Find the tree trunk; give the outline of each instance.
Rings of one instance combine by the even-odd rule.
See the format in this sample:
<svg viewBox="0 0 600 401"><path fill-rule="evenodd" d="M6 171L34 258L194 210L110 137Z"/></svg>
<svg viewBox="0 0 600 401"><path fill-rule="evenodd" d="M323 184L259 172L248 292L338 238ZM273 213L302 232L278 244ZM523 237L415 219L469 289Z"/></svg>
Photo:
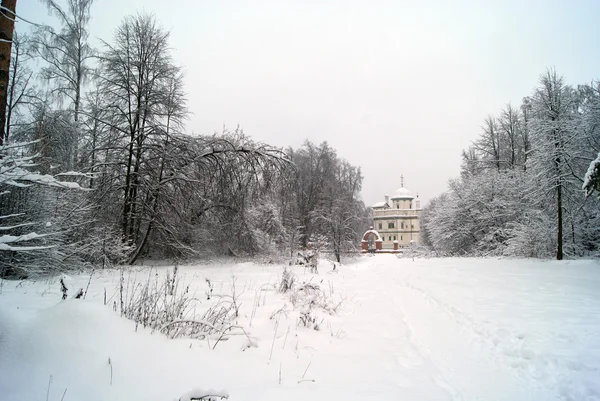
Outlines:
<svg viewBox="0 0 600 401"><path fill-rule="evenodd" d="M18 46L15 49L15 58L12 66L11 67L12 75L12 79L10 83L10 90L7 96L7 107L4 137L4 141L8 141L10 134L11 121L13 112L13 108L16 106L15 97L16 78L18 73L19 63L20 50Z"/></svg>
<svg viewBox="0 0 600 401"><path fill-rule="evenodd" d="M76 130L72 145L73 147L73 152L72 169L78 169L79 147L79 126L78 122L79 118L79 113L81 98L81 74L78 70L78 74L75 91L74 114L75 130Z"/></svg>
<svg viewBox="0 0 600 401"><path fill-rule="evenodd" d="M134 253L130 258L128 262L131 265L133 265L140 255L147 242L148 239L152 231L154 221L156 217L157 212L160 193L161 183L163 178L166 154L166 149L163 153L160 167L158 179L154 196L153 204L152 209L152 216L149 222L141 242L139 246ZM165 150L168 144L168 133L167 137L165 145Z"/></svg>
<svg viewBox="0 0 600 401"><path fill-rule="evenodd" d="M559 184L557 190L557 206L558 210L557 217L557 222L558 226L557 233L557 260L563 260L563 221L562 198L562 185L559 178Z"/></svg>
<svg viewBox="0 0 600 401"><path fill-rule="evenodd" d="M4 144L5 137L7 98L7 92L9 81L9 75L13 35L14 29L14 24L16 5L17 0L2 0L1 4L5 9L0 10L0 130L0 146Z"/></svg>
<svg viewBox="0 0 600 401"><path fill-rule="evenodd" d="M90 171L91 175L89 183L89 188L93 188L94 174L95 170L96 156L97 131L98 123L97 119L94 119L92 133L92 139L91 162L91 167Z"/></svg>
<svg viewBox="0 0 600 401"><path fill-rule="evenodd" d="M122 220L122 232L125 240L129 245L131 242L128 236L128 227L129 217L131 205L131 173L133 161L134 148L133 150L134 142L134 138L132 133L131 135L128 152L128 159L126 168L126 172L124 190L124 200Z"/></svg>

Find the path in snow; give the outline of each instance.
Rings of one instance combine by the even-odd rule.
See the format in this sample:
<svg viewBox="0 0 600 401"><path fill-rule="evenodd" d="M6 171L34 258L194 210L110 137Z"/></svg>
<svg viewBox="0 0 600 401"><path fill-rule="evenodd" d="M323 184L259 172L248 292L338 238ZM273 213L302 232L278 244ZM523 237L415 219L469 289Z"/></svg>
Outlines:
<svg viewBox="0 0 600 401"><path fill-rule="evenodd" d="M433 266L425 262L402 261L398 269L383 264L382 268L399 287L394 296L411 331L410 337L442 374L445 382L452 383L454 400L548 400L553 399L576 400L600 400L600 342L594 334L600 329L600 298L597 291L598 265L592 266L589 277L577 278L582 271L576 267L547 263L504 260L500 261L481 261L449 259ZM532 272L527 265L532 265L537 268Z"/></svg>

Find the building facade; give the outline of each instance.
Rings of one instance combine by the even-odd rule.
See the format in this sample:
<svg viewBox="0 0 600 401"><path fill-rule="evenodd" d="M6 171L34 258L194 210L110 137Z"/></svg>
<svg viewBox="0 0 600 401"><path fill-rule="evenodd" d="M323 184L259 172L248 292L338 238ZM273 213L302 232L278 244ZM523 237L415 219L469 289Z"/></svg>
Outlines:
<svg viewBox="0 0 600 401"><path fill-rule="evenodd" d="M385 200L372 205L373 217L373 229L377 231L383 241L382 245L383 249L393 249L396 240L399 248L407 248L413 243L418 243L420 240L420 218L422 210L420 200L417 195L415 198L408 189L404 188L403 177L401 177L401 187L395 191L392 196L385 195Z"/></svg>

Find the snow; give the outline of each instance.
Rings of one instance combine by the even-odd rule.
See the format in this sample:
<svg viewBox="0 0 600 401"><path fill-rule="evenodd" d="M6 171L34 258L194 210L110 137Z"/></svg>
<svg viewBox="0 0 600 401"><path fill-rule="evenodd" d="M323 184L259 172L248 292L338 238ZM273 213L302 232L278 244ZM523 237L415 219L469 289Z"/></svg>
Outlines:
<svg viewBox="0 0 600 401"><path fill-rule="evenodd" d="M195 399L201 399L203 398L207 400L213 400L228 399L229 395L227 391L223 390L219 391L213 390L211 389L205 390L201 388L196 388L184 394L180 399L179 397L179 401L189 401Z"/></svg>
<svg viewBox="0 0 600 401"><path fill-rule="evenodd" d="M28 226L35 225L35 223L31 222L27 223L24 223L11 226L0 226L0 231L8 231L17 228Z"/></svg>
<svg viewBox="0 0 600 401"><path fill-rule="evenodd" d="M363 238L368 236L368 235L372 234L376 236L376 242L383 242L380 235L376 230L371 229L367 231L364 233ZM366 240L362 240L361 242L366 242Z"/></svg>
<svg viewBox="0 0 600 401"><path fill-rule="evenodd" d="M1 220L9 218L17 217L25 215L25 213L15 213L17 214L4 215L0 215L0 220Z"/></svg>
<svg viewBox="0 0 600 401"><path fill-rule="evenodd" d="M17 246L9 245L7 244L18 242L23 242L45 237L51 234L38 234L34 232L18 236L10 235L0 235L0 251L28 251L48 249L55 246ZM26 223L18 226L8 227L0 227L0 231L7 230L17 227L22 226L28 226L32 224Z"/></svg>
<svg viewBox="0 0 600 401"><path fill-rule="evenodd" d="M94 176L87 173L85 173L74 171L69 171L67 172L59 173L54 176L58 177L62 176L81 177L89 178Z"/></svg>
<svg viewBox="0 0 600 401"><path fill-rule="evenodd" d="M0 243L0 250L3 251L32 251L49 249L57 247L55 246L57 245L41 246L16 246L8 245L4 243Z"/></svg>
<svg viewBox="0 0 600 401"><path fill-rule="evenodd" d="M475 259L435 259L415 260L388 255L364 256L331 272L331 263L321 260L318 276L301 267L292 268L298 282L311 282L326 288L332 302L342 302L336 313L318 310L319 331L297 324L301 307L294 311L288 294L262 290L282 277L283 265L217 263L179 266L179 273L198 301L197 308L207 308L214 300L205 299L207 277L218 294L229 293L234 275L240 304L239 324L247 329L249 336L233 336L214 347L214 340L173 339L141 328L113 311L113 302L118 298L119 271L99 271L93 277L85 300L71 299L76 289L86 287L90 274L64 277L71 297L62 302L58 279L40 281L0 282L0 392L2 401L41 399L63 400L185 400L204 395L240 400L511 400L600 400L600 264L596 261L559 261ZM159 274L166 275L168 267L158 267ZM254 314L256 293L262 294ZM148 277L148 269L136 273ZM102 305L106 289L107 305Z"/></svg>
<svg viewBox="0 0 600 401"><path fill-rule="evenodd" d="M24 142L19 142L7 144L0 146L0 152L5 151L9 149L21 148L24 147L37 143L41 141L41 139L36 140Z"/></svg>
<svg viewBox="0 0 600 401"><path fill-rule="evenodd" d="M401 187L395 191L394 196L390 199L394 200L399 199L412 199L414 198L409 190L403 187Z"/></svg>
<svg viewBox="0 0 600 401"><path fill-rule="evenodd" d="M593 185L592 181L596 171L600 165L600 151L597 157L590 164L586 173L584 177L584 181L582 187L588 195L591 194Z"/></svg>
<svg viewBox="0 0 600 401"><path fill-rule="evenodd" d="M0 236L0 244L4 244L8 243L28 241L31 240L48 236L48 234L38 234L34 232L33 232L23 235L16 236L12 235L4 235Z"/></svg>

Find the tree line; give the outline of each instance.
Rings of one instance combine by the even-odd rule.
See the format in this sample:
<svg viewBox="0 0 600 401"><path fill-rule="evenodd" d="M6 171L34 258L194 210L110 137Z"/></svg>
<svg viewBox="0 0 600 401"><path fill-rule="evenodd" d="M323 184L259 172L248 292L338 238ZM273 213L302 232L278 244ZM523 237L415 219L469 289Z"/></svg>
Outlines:
<svg viewBox="0 0 600 401"><path fill-rule="evenodd" d="M461 177L450 180L447 191L432 200L423 212L424 241L440 255L498 255L528 257L577 257L596 254L600 245L600 200L592 193L599 189L600 115L600 82L572 87L554 70L549 70L540 77L539 85L530 96L524 98L518 107L508 104L498 115L486 117L480 135L462 154Z"/></svg>
<svg viewBox="0 0 600 401"><path fill-rule="evenodd" d="M103 266L135 262L140 258L186 258L207 255L254 255L263 253L291 255L311 242L333 252L339 262L342 252L354 247L367 223L367 211L359 196L363 178L359 169L338 156L326 142L318 145L308 141L298 149L281 149L251 140L240 128L210 135L190 135L184 131L189 114L183 69L172 57L168 33L153 15L141 14L124 17L111 39L101 42L101 49L93 49L89 42L92 0L68 0L64 8L53 0L44 2L59 24L57 29L37 23L31 33L17 32L13 35L5 124L0 151L0 219L4 236L0 237L0 276L10 277L49 273L87 266Z"/></svg>

